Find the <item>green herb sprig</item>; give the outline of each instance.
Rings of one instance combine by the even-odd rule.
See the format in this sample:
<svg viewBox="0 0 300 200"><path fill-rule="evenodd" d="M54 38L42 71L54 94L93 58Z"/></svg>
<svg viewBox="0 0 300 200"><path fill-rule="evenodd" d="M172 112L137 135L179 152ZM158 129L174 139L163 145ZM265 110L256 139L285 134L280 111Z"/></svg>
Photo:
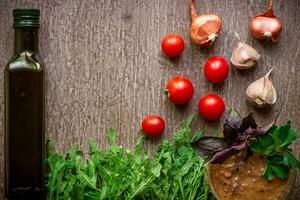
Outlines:
<svg viewBox="0 0 300 200"><path fill-rule="evenodd" d="M49 168L48 181L47 185L48 193L48 200L99 200L103 199L112 200L128 200L132 199L163 200L178 200L182 199L189 200L204 200L213 198L206 180L205 171L204 160L195 153L194 149L190 146L191 124L194 116L190 116L174 136L172 142L164 140L159 148L154 154L147 152L143 152L142 147L145 137L143 136L138 140L133 151L128 151L116 145L116 134L114 130L110 129L108 134L108 138L110 146L109 149L99 149L93 140L89 140L89 155L86 159L75 144L70 152L60 154L56 152L53 144L49 142L47 164ZM199 139L204 134L199 132L195 135L194 140Z"/></svg>
<svg viewBox="0 0 300 200"><path fill-rule="evenodd" d="M279 127L274 125L266 134L259 136L256 140L250 141L250 150L254 153L262 155L266 158L266 163L265 168L262 175L270 181L273 180L275 174L277 176L283 180L288 178L289 170L293 168L300 168L300 162L297 160L290 147L290 145L294 143L296 139L296 130L291 127L291 122L289 121L284 125Z"/></svg>

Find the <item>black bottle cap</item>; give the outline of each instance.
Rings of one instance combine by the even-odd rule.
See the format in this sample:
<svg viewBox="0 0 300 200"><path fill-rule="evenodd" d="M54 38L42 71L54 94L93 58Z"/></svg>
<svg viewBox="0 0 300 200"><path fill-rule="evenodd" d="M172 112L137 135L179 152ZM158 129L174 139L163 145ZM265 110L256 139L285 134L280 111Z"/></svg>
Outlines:
<svg viewBox="0 0 300 200"><path fill-rule="evenodd" d="M14 9L13 12L14 22L13 27L17 29L20 28L39 28L40 24L39 22L40 10L36 9Z"/></svg>

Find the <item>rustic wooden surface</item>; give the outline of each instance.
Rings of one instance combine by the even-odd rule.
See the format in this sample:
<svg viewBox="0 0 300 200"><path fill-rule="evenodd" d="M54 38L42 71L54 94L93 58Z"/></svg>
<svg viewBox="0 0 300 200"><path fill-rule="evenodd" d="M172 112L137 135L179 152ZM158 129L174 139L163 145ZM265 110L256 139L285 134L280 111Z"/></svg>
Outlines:
<svg viewBox="0 0 300 200"><path fill-rule="evenodd" d="M188 0L37 0L0 0L0 65L3 69L13 52L12 8L21 7L33 7L41 9L40 53L46 67L46 133L57 145L60 150L66 150L74 143L80 143L82 148L86 150L88 137L92 137L96 139L100 147L107 147L106 134L108 128L113 127L118 130L118 143L130 149L139 136L139 126L143 117L150 114L160 114L167 120L167 129L162 138L170 138L181 122L196 109L199 98L207 92L213 92L222 96L226 102L227 110L232 107L244 114L254 112L256 118L264 122L269 122L274 119L282 123L291 118L295 127L300 128L300 105L298 105L300 97L300 52L300 0L274 0L275 13L281 18L285 25L278 44L262 43L252 38L247 31L250 17L266 9L268 1L256 0L216 0L204 1L196 0L198 13L214 12L223 18L223 26L220 36L213 47L205 50L200 50L190 43L188 32L190 21L188 10ZM234 30L238 33L243 40L252 45L260 52L262 58L255 69L243 72L231 68L228 80L222 86L214 86L205 80L202 70L204 61L210 56L217 54L229 58L235 43ZM270 78L273 80L278 93L278 101L272 109L256 110L245 101L245 91L248 84L268 71L271 67L275 68ZM188 105L179 107L172 105L163 93L162 88L169 79L176 75L184 75L192 80L196 90L193 99ZM160 42L163 36L169 33L180 33L186 41L186 47L182 57L169 61L160 54ZM220 128L224 118L216 122L208 122L197 116L193 125L195 129L201 129L208 133ZM3 119L1 114L0 127L0 193L3 194L4 171L3 166ZM152 150L159 144L160 139L147 141L145 148ZM291 199L300 199L300 190L294 190ZM295 146L300 159L300 138ZM1 110L3 114L3 92L0 92ZM0 86L3 91L3 75L0 75ZM300 187L300 175L298 177L295 189Z"/></svg>

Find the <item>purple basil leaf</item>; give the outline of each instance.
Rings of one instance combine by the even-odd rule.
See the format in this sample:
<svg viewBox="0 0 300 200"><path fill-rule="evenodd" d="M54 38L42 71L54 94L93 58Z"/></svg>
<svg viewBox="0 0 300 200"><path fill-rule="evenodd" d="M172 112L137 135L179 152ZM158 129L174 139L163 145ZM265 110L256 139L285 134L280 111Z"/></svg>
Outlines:
<svg viewBox="0 0 300 200"><path fill-rule="evenodd" d="M245 142L234 146L228 147L230 148L223 149L213 153L212 157L210 161L211 163L215 164L219 164L223 162L228 158L233 155L238 153L242 150L246 148L246 144Z"/></svg>
<svg viewBox="0 0 300 200"><path fill-rule="evenodd" d="M223 133L225 140L230 141L235 140L237 138L238 134L238 126L239 126L237 122L233 121L226 120L226 121L223 127Z"/></svg>
<svg viewBox="0 0 300 200"><path fill-rule="evenodd" d="M240 116L236 111L232 110L231 111L229 115L228 119L226 119L225 124L224 122L223 129L224 139L229 142L232 141L233 141L238 137L238 133L241 125L242 124L242 120Z"/></svg>
<svg viewBox="0 0 300 200"><path fill-rule="evenodd" d="M245 142L232 146L233 149L240 151L247 148L247 146L246 142Z"/></svg>
<svg viewBox="0 0 300 200"><path fill-rule="evenodd" d="M192 143L192 146L196 149L200 156L204 158L207 162L216 163L221 163L231 156L238 153L243 150L247 150L247 143L250 139L259 136L257 135L265 134L272 127L273 123L270 124L261 128L258 127L251 113L247 117L241 118L240 116L236 111L232 110L230 113L223 126L223 132L224 138L214 137L203 137L197 141Z"/></svg>
<svg viewBox="0 0 300 200"><path fill-rule="evenodd" d="M257 129L256 132L255 136L257 136L265 134L273 127L274 123L274 120L273 122L263 127Z"/></svg>
<svg viewBox="0 0 300 200"><path fill-rule="evenodd" d="M228 147L230 148L220 150L220 151L214 153L214 154L209 162L213 164L219 164L223 163L226 159L232 155L234 155L236 153L234 149L232 147Z"/></svg>
<svg viewBox="0 0 300 200"><path fill-rule="evenodd" d="M192 147L197 151L200 156L206 160L210 159L213 154L218 151L225 148L229 148L230 147L229 144L222 139L217 137L206 136L199 139L198 141L191 143Z"/></svg>
<svg viewBox="0 0 300 200"><path fill-rule="evenodd" d="M228 143L227 143L222 139L218 137L206 136L199 139L199 140L191 144L193 145L197 145L198 147L202 147L213 150L214 151L222 148L226 148L229 147Z"/></svg>
<svg viewBox="0 0 300 200"><path fill-rule="evenodd" d="M197 149L197 152L201 158L203 158L206 162L210 160L214 154L214 151L213 151L206 149Z"/></svg>
<svg viewBox="0 0 300 200"><path fill-rule="evenodd" d="M248 116L242 119L242 123L240 129L240 133L242 133L248 129L250 127L254 129L257 129L257 125L253 117L252 113L251 112Z"/></svg>

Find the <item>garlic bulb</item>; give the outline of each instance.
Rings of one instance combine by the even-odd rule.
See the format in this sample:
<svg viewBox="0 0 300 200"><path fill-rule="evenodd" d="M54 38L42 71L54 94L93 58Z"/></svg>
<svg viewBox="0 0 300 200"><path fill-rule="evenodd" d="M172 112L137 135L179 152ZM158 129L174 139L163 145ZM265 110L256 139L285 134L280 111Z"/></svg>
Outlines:
<svg viewBox="0 0 300 200"><path fill-rule="evenodd" d="M272 82L269 80L269 76L273 69L273 67L266 75L250 84L247 89L246 92L248 99L251 103L257 107L265 107L269 105L273 105L276 101L277 97L276 91L274 87Z"/></svg>
<svg viewBox="0 0 300 200"><path fill-rule="evenodd" d="M254 66L256 62L260 57L260 54L252 47L240 41L240 39L236 32L235 34L238 39L238 41L232 53L231 61L236 68L241 69L248 69Z"/></svg>

